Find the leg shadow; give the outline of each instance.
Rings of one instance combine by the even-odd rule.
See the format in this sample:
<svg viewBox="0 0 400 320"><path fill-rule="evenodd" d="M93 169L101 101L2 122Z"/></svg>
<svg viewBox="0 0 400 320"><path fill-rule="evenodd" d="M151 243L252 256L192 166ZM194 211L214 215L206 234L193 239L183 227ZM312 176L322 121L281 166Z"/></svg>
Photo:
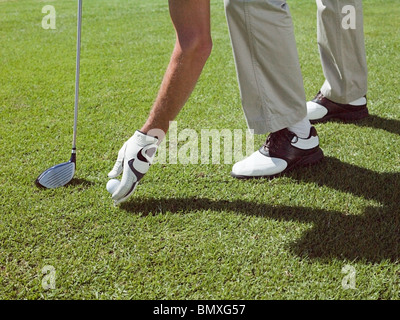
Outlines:
<svg viewBox="0 0 400 320"><path fill-rule="evenodd" d="M385 260L398 261L400 257L399 247L400 239L400 216L398 204L399 188L399 174L381 174L343 163L333 158L326 158L326 166L322 166L316 171L310 171L304 176L293 174L292 177L307 182L313 182L370 199L374 199L383 203L383 207L367 207L363 215L346 215L340 212L303 207L273 206L261 203L238 200L233 201L211 200L206 198L146 199L136 200L123 204L121 208L132 213L145 215L166 212L178 214L208 210L241 214L262 217L279 221L294 221L313 224L313 227L300 238L289 245L289 250L300 257L323 260L339 259L356 260L362 260L374 263ZM387 187L382 189L382 183L386 183Z"/></svg>
<svg viewBox="0 0 400 320"><path fill-rule="evenodd" d="M326 186L347 193L367 199L379 202L380 206L376 207L367 207L361 216L332 214L326 219L320 220L317 224L317 228L309 232L293 245L294 251L301 255L307 255L314 258L319 258L331 256L353 260L362 258L372 262L378 262L384 259L395 261L399 260L400 254L400 173L380 173L342 162L335 158L325 157L323 166L316 166L302 172L292 172L289 176L300 181L314 183L321 186ZM315 242L316 230L321 241L319 243Z"/></svg>

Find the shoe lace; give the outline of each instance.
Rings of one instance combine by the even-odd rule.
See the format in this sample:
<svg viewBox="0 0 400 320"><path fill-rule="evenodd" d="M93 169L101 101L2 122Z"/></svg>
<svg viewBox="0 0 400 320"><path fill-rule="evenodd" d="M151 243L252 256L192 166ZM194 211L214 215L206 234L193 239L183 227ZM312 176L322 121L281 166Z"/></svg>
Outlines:
<svg viewBox="0 0 400 320"><path fill-rule="evenodd" d="M276 132L271 133L267 138L265 143L263 144L263 148L270 151L271 152L275 153L282 149L287 142L291 142L294 136L295 137L297 136L296 135L286 129L283 129Z"/></svg>

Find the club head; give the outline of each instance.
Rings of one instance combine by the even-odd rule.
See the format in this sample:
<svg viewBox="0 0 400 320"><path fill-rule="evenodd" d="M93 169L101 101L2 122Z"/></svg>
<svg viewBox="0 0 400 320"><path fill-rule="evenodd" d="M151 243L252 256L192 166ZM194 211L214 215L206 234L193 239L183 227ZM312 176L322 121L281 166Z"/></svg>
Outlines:
<svg viewBox="0 0 400 320"><path fill-rule="evenodd" d="M56 165L46 170L42 173L39 176L35 181L36 185L41 188L45 188L49 189L61 187L65 185L72 180L76 169L76 162L74 153L70 160L67 162Z"/></svg>

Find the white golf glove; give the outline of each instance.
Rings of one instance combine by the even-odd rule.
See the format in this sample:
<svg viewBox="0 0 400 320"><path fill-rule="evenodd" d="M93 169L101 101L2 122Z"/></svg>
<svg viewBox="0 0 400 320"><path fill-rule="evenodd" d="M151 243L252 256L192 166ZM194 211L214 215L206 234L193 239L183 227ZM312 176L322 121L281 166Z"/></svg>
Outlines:
<svg viewBox="0 0 400 320"><path fill-rule="evenodd" d="M158 139L147 135L137 130L134 135L127 141L119 151L117 160L113 168L108 175L111 178L115 178L123 172L122 180L112 191L112 198L114 201L115 205L127 200L135 190L140 180L148 170L153 161L158 145L157 146Z"/></svg>

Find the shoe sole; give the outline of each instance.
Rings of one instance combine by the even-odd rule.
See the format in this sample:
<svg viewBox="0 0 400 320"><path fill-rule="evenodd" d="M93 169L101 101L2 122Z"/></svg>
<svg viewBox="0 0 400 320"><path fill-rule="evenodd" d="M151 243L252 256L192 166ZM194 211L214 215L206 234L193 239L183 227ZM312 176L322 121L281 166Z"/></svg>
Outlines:
<svg viewBox="0 0 400 320"><path fill-rule="evenodd" d="M310 120L311 124L324 123L334 119L343 121L344 122L351 122L360 120L365 118L369 116L369 113L367 108L363 108L362 110L355 112L346 112L329 115L329 114L320 119Z"/></svg>
<svg viewBox="0 0 400 320"><path fill-rule="evenodd" d="M279 177L292 170L298 167L305 167L317 164L318 163L323 160L324 156L322 149L318 148L314 153L300 159L297 162L293 163L284 170L281 172L273 175L253 176L249 176L237 175L232 172L231 171L231 176L237 179L245 180L250 179L258 179L263 178L272 179L278 177Z"/></svg>

